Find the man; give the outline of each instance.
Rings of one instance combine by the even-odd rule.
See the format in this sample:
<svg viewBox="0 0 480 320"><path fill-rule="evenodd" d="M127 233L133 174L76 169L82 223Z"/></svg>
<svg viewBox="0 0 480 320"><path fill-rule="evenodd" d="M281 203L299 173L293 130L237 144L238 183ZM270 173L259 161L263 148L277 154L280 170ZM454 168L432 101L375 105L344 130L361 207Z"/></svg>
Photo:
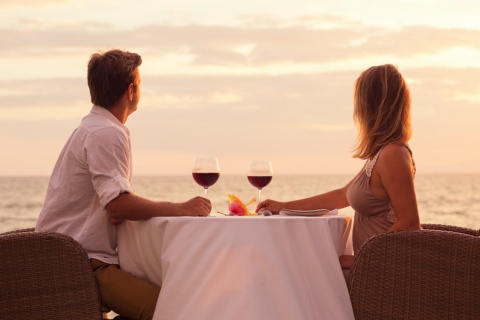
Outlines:
<svg viewBox="0 0 480 320"><path fill-rule="evenodd" d="M137 108L140 97L140 77L139 70L142 60L138 54L117 50L112 50L102 53L96 53L91 56L88 66L88 84L93 107L67 141L57 161L50 179L44 206L37 221L36 230L57 232L65 234L77 240L87 252L99 287L102 303L123 316L135 319L152 319L160 288L136 277L120 269L117 252L116 229L115 225L125 220L142 220L157 216L207 216L211 209L211 201L202 197L197 197L182 203L163 202L153 201L137 196L131 183L132 161L129 131L125 125L126 120Z"/></svg>

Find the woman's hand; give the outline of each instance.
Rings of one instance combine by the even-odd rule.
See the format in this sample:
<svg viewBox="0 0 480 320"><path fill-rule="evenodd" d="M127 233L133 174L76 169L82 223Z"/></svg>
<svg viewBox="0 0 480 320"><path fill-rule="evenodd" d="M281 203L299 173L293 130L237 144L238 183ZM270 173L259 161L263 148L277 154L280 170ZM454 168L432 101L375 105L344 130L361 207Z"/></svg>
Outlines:
<svg viewBox="0 0 480 320"><path fill-rule="evenodd" d="M257 205L256 211L257 213L263 211L263 210L267 210L273 213L274 214L278 214L280 210L284 209L285 204L286 203L268 199L261 202Z"/></svg>
<svg viewBox="0 0 480 320"><path fill-rule="evenodd" d="M339 258L340 264L343 270L344 269L350 269L353 265L354 260L354 256L352 255L341 255Z"/></svg>

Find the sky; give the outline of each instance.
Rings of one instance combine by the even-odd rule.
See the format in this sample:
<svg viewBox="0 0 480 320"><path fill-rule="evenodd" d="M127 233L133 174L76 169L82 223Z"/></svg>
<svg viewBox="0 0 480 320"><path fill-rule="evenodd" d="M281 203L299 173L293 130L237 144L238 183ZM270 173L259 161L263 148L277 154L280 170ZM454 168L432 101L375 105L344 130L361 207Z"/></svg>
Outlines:
<svg viewBox="0 0 480 320"><path fill-rule="evenodd" d="M144 61L140 68L142 96L138 108L125 123L131 132L134 175L190 174L195 158L199 156L214 156L218 158L222 174L245 174L250 159L269 159L276 174L354 174L363 166L363 160L351 158L357 132L352 117L353 85L360 73L371 66L390 63L399 68L411 90L413 134L410 142L418 173L480 173L480 27L480 2L475 0L357 0L316 1L312 0L245 0L241 1L197 0L122 1L112 0L0 0L0 176L49 175L65 141L91 108L86 76L88 59L92 53L116 48L139 53Z"/></svg>

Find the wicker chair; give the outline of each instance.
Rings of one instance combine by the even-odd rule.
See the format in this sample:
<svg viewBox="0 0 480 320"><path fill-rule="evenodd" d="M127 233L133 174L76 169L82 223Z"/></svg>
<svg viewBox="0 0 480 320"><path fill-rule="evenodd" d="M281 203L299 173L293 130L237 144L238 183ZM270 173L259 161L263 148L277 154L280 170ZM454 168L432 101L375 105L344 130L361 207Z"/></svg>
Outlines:
<svg viewBox="0 0 480 320"><path fill-rule="evenodd" d="M439 230L449 231L467 234L477 236L479 235L479 231L465 227L456 226L440 224L422 224L422 229Z"/></svg>
<svg viewBox="0 0 480 320"><path fill-rule="evenodd" d="M348 281L348 287L356 320L423 319L480 319L480 238L456 232L436 230L411 230L384 233L371 238L361 247L355 259Z"/></svg>
<svg viewBox="0 0 480 320"><path fill-rule="evenodd" d="M23 229L19 229L11 231L5 232L0 234L0 236L5 235L18 233L25 232L34 232L35 230L35 228L27 228Z"/></svg>
<svg viewBox="0 0 480 320"><path fill-rule="evenodd" d="M46 232L35 232L31 229L24 229L6 233L0 235L0 319L14 319L18 320L37 319L54 319L58 318L67 319L90 320L103 318L100 299L90 263L85 251L75 240L62 234Z"/></svg>

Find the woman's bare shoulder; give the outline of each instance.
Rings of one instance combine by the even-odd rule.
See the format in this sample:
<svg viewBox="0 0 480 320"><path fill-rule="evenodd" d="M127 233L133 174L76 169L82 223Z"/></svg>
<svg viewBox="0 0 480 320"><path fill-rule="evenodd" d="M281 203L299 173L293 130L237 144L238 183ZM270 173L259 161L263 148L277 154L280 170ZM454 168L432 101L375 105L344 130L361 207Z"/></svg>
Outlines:
<svg viewBox="0 0 480 320"><path fill-rule="evenodd" d="M379 156L378 162L377 166L392 168L397 168L400 166L405 166L410 167L412 163L412 158L411 153L409 149L406 145L397 143L393 143L384 147L381 152Z"/></svg>

